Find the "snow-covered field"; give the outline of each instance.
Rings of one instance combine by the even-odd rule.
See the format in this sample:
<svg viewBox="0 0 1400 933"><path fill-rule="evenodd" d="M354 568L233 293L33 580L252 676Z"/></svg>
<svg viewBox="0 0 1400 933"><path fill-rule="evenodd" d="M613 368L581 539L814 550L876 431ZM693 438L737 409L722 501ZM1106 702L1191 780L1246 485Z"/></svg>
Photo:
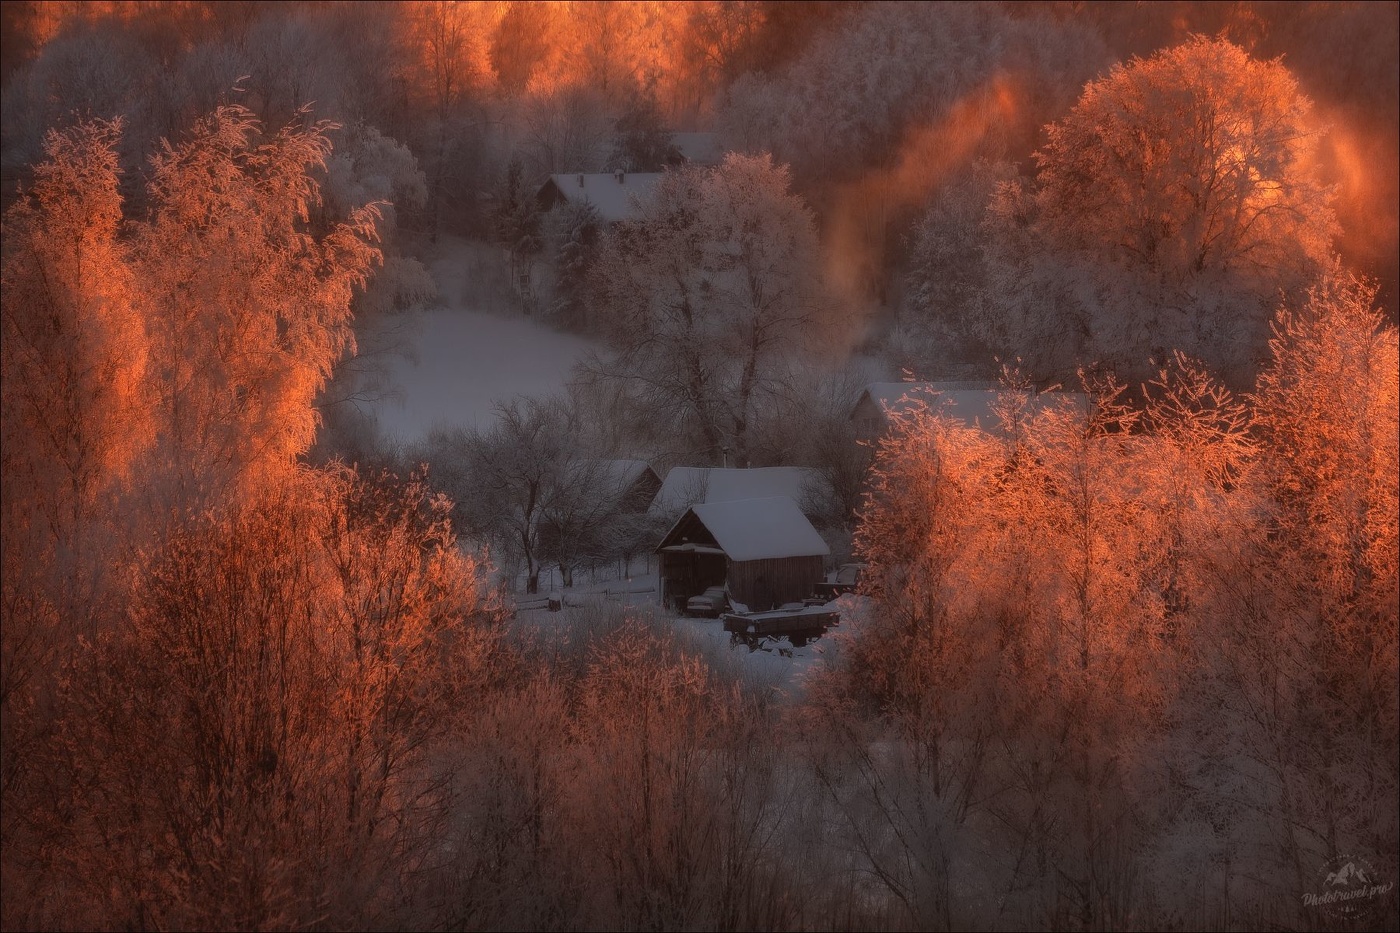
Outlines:
<svg viewBox="0 0 1400 933"><path fill-rule="evenodd" d="M555 331L508 307L503 308L497 283L499 259L481 245L445 238L425 262L440 290L443 306L415 313L410 341L411 359L394 359L389 365L389 379L400 397L373 404L386 440L415 442L437 426L474 428L490 426L495 404L522 395L545 395L562 389L574 364L597 345L585 339Z"/></svg>
<svg viewBox="0 0 1400 933"><path fill-rule="evenodd" d="M495 403L521 395L544 395L561 390L575 362L593 347L588 341L551 330L523 317L504 317L487 312L452 308L418 312L418 328L411 341L417 361L397 360L391 363L390 377L402 398L377 402L375 410L386 438L409 442L421 438L437 426L489 427Z"/></svg>

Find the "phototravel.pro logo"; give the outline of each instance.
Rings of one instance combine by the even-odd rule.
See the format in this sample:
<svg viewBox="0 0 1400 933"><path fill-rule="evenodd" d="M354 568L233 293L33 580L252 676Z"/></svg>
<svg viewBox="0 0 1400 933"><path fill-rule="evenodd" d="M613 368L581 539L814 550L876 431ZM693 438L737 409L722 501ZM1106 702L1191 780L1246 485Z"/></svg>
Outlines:
<svg viewBox="0 0 1400 933"><path fill-rule="evenodd" d="M1374 868L1367 860L1351 855L1340 855L1326 862L1318 873L1318 880L1315 890L1303 893L1304 906L1319 909L1324 915L1335 919L1362 920L1369 916L1395 888L1395 881L1378 881Z"/></svg>

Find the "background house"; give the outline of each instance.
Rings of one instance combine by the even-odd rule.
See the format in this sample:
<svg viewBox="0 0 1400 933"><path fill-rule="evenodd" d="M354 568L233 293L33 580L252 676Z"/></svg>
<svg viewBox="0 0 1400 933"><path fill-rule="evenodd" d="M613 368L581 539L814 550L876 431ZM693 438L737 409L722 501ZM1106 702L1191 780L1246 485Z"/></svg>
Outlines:
<svg viewBox="0 0 1400 933"><path fill-rule="evenodd" d="M631 173L620 171L606 173L552 174L537 192L537 202L542 211L551 211L561 204L585 201L592 204L603 224L612 224L633 217L639 204L649 197L661 177L662 173Z"/></svg>
<svg viewBox="0 0 1400 933"><path fill-rule="evenodd" d="M726 585L731 599L759 612L809 597L823 576L824 560L831 551L791 497L774 497L698 504L688 508L658 545L660 593L663 605L681 608L686 600L710 586Z"/></svg>
<svg viewBox="0 0 1400 933"><path fill-rule="evenodd" d="M1000 430L1002 420L998 408L998 398L1005 390L999 386L976 382L900 382L896 383L873 383L867 386L857 401L850 416L858 440L865 442L877 440L889 429L891 413L911 411L918 404L927 405L930 409L959 419L969 426L992 432ZM1027 415L1055 405L1070 404L1087 416L1089 401L1087 394L1056 391L1032 392L1024 410Z"/></svg>
<svg viewBox="0 0 1400 933"><path fill-rule="evenodd" d="M721 143L718 134L711 132L674 132L671 138L681 162L693 165L706 166L716 166L723 162L726 150Z"/></svg>
<svg viewBox="0 0 1400 933"><path fill-rule="evenodd" d="M676 466L668 472L651 505L652 514L672 522L686 509L697 504L777 497L787 497L798 503L802 503L806 489L817 479L815 470L803 467L722 468Z"/></svg>
<svg viewBox="0 0 1400 933"><path fill-rule="evenodd" d="M605 477L608 494L619 512L646 512L662 485L662 480L646 461L629 459L595 460Z"/></svg>
<svg viewBox="0 0 1400 933"><path fill-rule="evenodd" d="M608 552L620 561L619 570L624 577L631 577L633 559L644 556L649 557L652 545L660 531L658 519L648 511L662 483L661 478L644 460L599 460L606 477L605 488L608 492L612 506L606 520Z"/></svg>
<svg viewBox="0 0 1400 933"><path fill-rule="evenodd" d="M618 560L621 573L630 576L632 559L649 551L657 532L655 520L649 516L647 509L661 482L649 465L641 460L592 459L574 461L564 470L557 485L540 505L539 553L558 566L564 586L573 586L573 569L584 564L594 568L599 561Z"/></svg>

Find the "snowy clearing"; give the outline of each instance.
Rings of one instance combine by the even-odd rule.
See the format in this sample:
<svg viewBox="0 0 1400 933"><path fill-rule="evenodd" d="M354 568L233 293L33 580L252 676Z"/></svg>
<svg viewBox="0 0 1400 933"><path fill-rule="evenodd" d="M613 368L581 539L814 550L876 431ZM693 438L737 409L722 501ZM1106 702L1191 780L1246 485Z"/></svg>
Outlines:
<svg viewBox="0 0 1400 933"><path fill-rule="evenodd" d="M372 403L386 439L412 443L439 426L471 428L490 426L495 404L522 395L544 395L562 390L576 361L598 346L586 339L556 331L511 309L504 309L492 287L489 248L451 238L438 245L425 262L439 288L444 306L415 313L413 334L409 339L412 359L394 359L389 365L389 379L401 397Z"/></svg>

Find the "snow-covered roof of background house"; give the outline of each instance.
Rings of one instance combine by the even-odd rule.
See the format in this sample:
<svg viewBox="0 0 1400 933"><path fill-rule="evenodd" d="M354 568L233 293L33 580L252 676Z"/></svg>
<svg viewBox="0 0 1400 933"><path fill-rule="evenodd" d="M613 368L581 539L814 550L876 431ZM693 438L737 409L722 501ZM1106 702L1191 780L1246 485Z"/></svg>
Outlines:
<svg viewBox="0 0 1400 933"><path fill-rule="evenodd" d="M650 196L662 173L611 172L613 173L598 173L552 174L541 191L552 185L558 194L546 196L546 200L557 196L571 202L586 200L593 204L602 222L613 223L635 216L638 204Z"/></svg>
<svg viewBox="0 0 1400 933"><path fill-rule="evenodd" d="M650 468L648 463L642 460L620 459L607 459L594 461L607 478L609 485L619 492L623 492L630 489Z"/></svg>
<svg viewBox="0 0 1400 933"><path fill-rule="evenodd" d="M712 535L731 561L745 561L810 556L826 556L830 554L828 546L791 498L780 496L767 498L701 503L691 509Z"/></svg>
<svg viewBox="0 0 1400 933"><path fill-rule="evenodd" d="M917 403L923 403L934 411L944 412L961 420L968 425L989 429L999 425L1000 419L996 412L996 405L1001 389L995 384L971 382L901 382L897 383L871 383L865 390L856 407L868 396L885 413L910 411ZM1029 401L1032 411L1068 401L1087 414L1089 400L1084 393L1056 392L1034 393Z"/></svg>
<svg viewBox="0 0 1400 933"><path fill-rule="evenodd" d="M694 165L708 166L717 165L723 161L725 152L717 134L710 132L674 132L672 136L672 142L676 149L687 162Z"/></svg>
<svg viewBox="0 0 1400 933"><path fill-rule="evenodd" d="M734 469L677 466L667 473L652 505L652 513L663 515L676 514L697 503L707 503L786 496L798 503L802 500L805 488L816 472L805 467L775 467Z"/></svg>
<svg viewBox="0 0 1400 933"><path fill-rule="evenodd" d="M872 383L866 387L865 392L884 411L901 411L909 409L915 401L932 402L935 392L940 397L953 393L996 392L996 384L983 381L955 382L907 382Z"/></svg>
<svg viewBox="0 0 1400 933"><path fill-rule="evenodd" d="M951 384L925 382L907 383L873 383L865 390L883 412L907 412L921 402L936 410L944 410L968 424L989 427L997 420L994 409L998 394L996 388L985 385Z"/></svg>

